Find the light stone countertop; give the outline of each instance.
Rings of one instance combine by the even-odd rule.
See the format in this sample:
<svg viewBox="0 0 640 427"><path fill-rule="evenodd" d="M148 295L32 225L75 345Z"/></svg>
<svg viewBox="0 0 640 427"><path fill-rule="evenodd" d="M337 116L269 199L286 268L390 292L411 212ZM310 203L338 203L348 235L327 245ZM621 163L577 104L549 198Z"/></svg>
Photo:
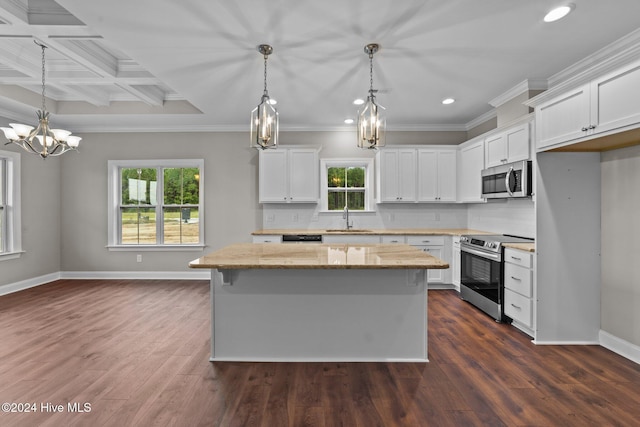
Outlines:
<svg viewBox="0 0 640 427"><path fill-rule="evenodd" d="M527 252L535 252L535 243L503 243L504 247L516 249Z"/></svg>
<svg viewBox="0 0 640 427"><path fill-rule="evenodd" d="M455 236L462 235L485 234L496 234L488 232L470 229L433 228L400 228L398 229L353 229L349 230L337 229L265 229L254 231L251 235L285 235L308 234L333 235L348 235L352 234L357 235L448 235Z"/></svg>
<svg viewBox="0 0 640 427"><path fill-rule="evenodd" d="M260 243L241 243L228 246L188 263L190 268L203 268L223 270L244 269L448 269L450 265L444 261L414 247L403 244L322 244L306 243L294 244Z"/></svg>

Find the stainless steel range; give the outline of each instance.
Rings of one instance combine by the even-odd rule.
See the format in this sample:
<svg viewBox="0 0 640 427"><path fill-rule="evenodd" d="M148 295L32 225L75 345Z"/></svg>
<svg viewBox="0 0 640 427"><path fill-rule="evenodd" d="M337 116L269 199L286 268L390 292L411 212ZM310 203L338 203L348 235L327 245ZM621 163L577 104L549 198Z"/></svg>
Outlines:
<svg viewBox="0 0 640 427"><path fill-rule="evenodd" d="M465 235L460 238L461 250L461 287L460 294L461 298L476 306L499 322L510 322L509 318L504 315L503 301L504 297L503 243L531 243L533 239L507 235Z"/></svg>

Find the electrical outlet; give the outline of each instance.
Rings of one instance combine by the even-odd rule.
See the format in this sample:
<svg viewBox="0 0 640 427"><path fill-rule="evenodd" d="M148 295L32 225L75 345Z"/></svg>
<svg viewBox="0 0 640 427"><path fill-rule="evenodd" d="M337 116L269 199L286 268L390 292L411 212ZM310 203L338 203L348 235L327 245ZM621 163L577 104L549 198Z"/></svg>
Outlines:
<svg viewBox="0 0 640 427"><path fill-rule="evenodd" d="M266 220L266 221L271 223L275 221L275 215L273 214L268 214Z"/></svg>
<svg viewBox="0 0 640 427"><path fill-rule="evenodd" d="M435 213L435 221L440 221L440 213Z"/></svg>
<svg viewBox="0 0 640 427"><path fill-rule="evenodd" d="M137 254L136 258L136 262L141 263L142 261L142 256L141 254Z"/></svg>
<svg viewBox="0 0 640 427"><path fill-rule="evenodd" d="M292 216L292 221L294 222L298 222L299 218L299 217L298 213L294 213Z"/></svg>

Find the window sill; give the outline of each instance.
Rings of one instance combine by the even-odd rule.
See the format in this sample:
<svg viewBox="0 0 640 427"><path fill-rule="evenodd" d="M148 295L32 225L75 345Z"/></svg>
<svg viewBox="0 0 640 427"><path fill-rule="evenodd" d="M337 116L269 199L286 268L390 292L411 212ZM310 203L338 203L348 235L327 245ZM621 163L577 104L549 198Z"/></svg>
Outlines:
<svg viewBox="0 0 640 427"><path fill-rule="evenodd" d="M203 244L197 244L195 245L107 245L108 251L149 251L147 252L156 251L160 252L165 251L202 251L207 246Z"/></svg>
<svg viewBox="0 0 640 427"><path fill-rule="evenodd" d="M0 261L2 261L16 259L20 258L23 253L25 253L25 251L18 251L14 252L10 252L0 253Z"/></svg>

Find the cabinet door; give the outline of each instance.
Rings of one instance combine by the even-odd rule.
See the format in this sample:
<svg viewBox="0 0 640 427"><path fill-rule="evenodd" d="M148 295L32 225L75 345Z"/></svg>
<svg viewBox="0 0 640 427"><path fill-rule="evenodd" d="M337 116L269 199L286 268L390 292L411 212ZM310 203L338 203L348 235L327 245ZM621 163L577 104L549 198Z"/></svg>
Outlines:
<svg viewBox="0 0 640 427"><path fill-rule="evenodd" d="M398 193L399 201L408 202L412 202L416 200L416 151L412 149L398 151Z"/></svg>
<svg viewBox="0 0 640 427"><path fill-rule="evenodd" d="M622 127L640 123L640 98L637 94L640 90L640 61L593 81L591 85L591 125L595 125L594 132L599 133Z"/></svg>
<svg viewBox="0 0 640 427"><path fill-rule="evenodd" d="M460 268L461 258L461 251L458 242L458 246L454 243L452 254L452 260L451 264L452 274L452 282L456 290L460 291L461 277L461 272Z"/></svg>
<svg viewBox="0 0 640 427"><path fill-rule="evenodd" d="M486 161L486 167L491 167L506 163L508 161L507 156L506 137L506 133L498 133L500 134L493 135L485 139Z"/></svg>
<svg viewBox="0 0 640 427"><path fill-rule="evenodd" d="M317 151L313 149L291 149L288 154L289 178L288 176L289 186L289 197L291 202L318 202L318 174L318 166Z"/></svg>
<svg viewBox="0 0 640 427"><path fill-rule="evenodd" d="M568 92L560 96L540 105L536 109L536 134L537 142L536 146L537 150L586 136L590 125L590 89L588 84Z"/></svg>
<svg viewBox="0 0 640 427"><path fill-rule="evenodd" d="M504 134L507 162L511 163L512 162L527 160L530 158L530 141L529 122L508 130Z"/></svg>
<svg viewBox="0 0 640 427"><path fill-rule="evenodd" d="M456 166L457 160L455 151L451 150L452 151L440 151L438 154L438 201L445 202L456 202Z"/></svg>
<svg viewBox="0 0 640 427"><path fill-rule="evenodd" d="M378 193L378 202L394 202L399 201L398 186L398 158L399 154L397 150L382 150L377 155L378 160L377 171L378 177L377 181Z"/></svg>
<svg viewBox="0 0 640 427"><path fill-rule="evenodd" d="M418 200L423 202L426 201L436 201L438 196L438 155L436 151L430 150L418 150Z"/></svg>
<svg viewBox="0 0 640 427"><path fill-rule="evenodd" d="M259 156L259 200L261 203L268 202L278 202L283 203L288 202L288 185L287 162L287 150L270 149L260 151Z"/></svg>
<svg viewBox="0 0 640 427"><path fill-rule="evenodd" d="M481 172L484 168L484 160L485 156L484 147L484 141L479 141L460 150L460 174L459 199L463 202L474 202L483 201L481 194Z"/></svg>
<svg viewBox="0 0 640 427"><path fill-rule="evenodd" d="M427 283L444 283L444 269L429 269L427 273ZM444 259L443 254L444 246L424 246L420 248L426 252L435 257L440 259Z"/></svg>

